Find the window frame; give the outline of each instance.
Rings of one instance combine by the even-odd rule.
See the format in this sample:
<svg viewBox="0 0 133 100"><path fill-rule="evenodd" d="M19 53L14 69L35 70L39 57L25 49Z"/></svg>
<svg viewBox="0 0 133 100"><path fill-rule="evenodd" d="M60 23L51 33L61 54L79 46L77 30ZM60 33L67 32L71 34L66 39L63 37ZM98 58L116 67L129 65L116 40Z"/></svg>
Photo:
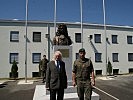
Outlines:
<svg viewBox="0 0 133 100"><path fill-rule="evenodd" d="M112 53L112 61L115 62L119 62L119 53ZM116 58L118 59L115 59Z"/></svg>
<svg viewBox="0 0 133 100"><path fill-rule="evenodd" d="M10 60L9 58L9 63L12 64L13 62L15 60L18 65L19 61L19 53L11 53L9 54ZM15 59L14 60L13 58L12 56L14 56Z"/></svg>
<svg viewBox="0 0 133 100"><path fill-rule="evenodd" d="M101 43L101 34L94 34L94 39L95 43Z"/></svg>
<svg viewBox="0 0 133 100"><path fill-rule="evenodd" d="M133 62L133 53L128 53L128 60L129 62ZM131 55L132 58L130 58Z"/></svg>
<svg viewBox="0 0 133 100"><path fill-rule="evenodd" d="M95 62L102 62L102 53L95 53ZM99 57L100 57L100 58L99 59Z"/></svg>
<svg viewBox="0 0 133 100"><path fill-rule="evenodd" d="M112 35L112 44L118 44L118 35Z"/></svg>
<svg viewBox="0 0 133 100"><path fill-rule="evenodd" d="M10 31L10 42L19 42L19 31ZM17 36L15 36L15 38L12 36L17 35ZM17 38L16 38L17 37Z"/></svg>
<svg viewBox="0 0 133 100"><path fill-rule="evenodd" d="M131 36L127 36L127 44L133 44L133 38L132 40L133 37Z"/></svg>
<svg viewBox="0 0 133 100"><path fill-rule="evenodd" d="M75 58L78 59L79 57L79 53L75 53Z"/></svg>
<svg viewBox="0 0 133 100"><path fill-rule="evenodd" d="M77 43L81 43L82 42L81 37L81 33L75 33L75 42Z"/></svg>
<svg viewBox="0 0 133 100"><path fill-rule="evenodd" d="M41 54L42 53L32 53L32 63L34 64L35 63L39 63L41 59ZM35 61L35 56L38 56L36 55L40 56L37 61L36 59Z"/></svg>
<svg viewBox="0 0 133 100"><path fill-rule="evenodd" d="M41 32L33 32L33 42L41 42ZM38 36L38 37L35 36L39 35ZM40 39L37 39L38 38Z"/></svg>

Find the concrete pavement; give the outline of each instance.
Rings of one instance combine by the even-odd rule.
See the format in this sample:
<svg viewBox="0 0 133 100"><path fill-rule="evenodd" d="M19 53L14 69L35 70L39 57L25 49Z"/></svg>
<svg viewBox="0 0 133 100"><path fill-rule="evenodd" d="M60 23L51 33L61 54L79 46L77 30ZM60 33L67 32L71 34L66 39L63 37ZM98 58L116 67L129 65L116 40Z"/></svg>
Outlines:
<svg viewBox="0 0 133 100"><path fill-rule="evenodd" d="M113 78L99 77L96 78L96 88L92 90L96 93L99 94L99 99L102 100L132 100L133 96L133 84L132 86L133 80L133 74L129 75L117 75L117 76ZM39 79L27 80L27 82L26 84L24 80L1 80L0 78L0 100L33 100L34 98L35 93L37 86L44 86L39 88L45 89L44 83L43 84L41 79ZM74 88L70 85L72 84L70 82L69 85L68 89L65 90L65 96L66 100L79 100L76 98L72 98L72 96L76 97L76 88ZM46 91L46 94L44 94L45 92L43 91L39 93L39 95L46 95L44 96L49 97L49 93L50 92ZM70 94L71 92L71 96ZM67 95L68 94L70 95Z"/></svg>
<svg viewBox="0 0 133 100"><path fill-rule="evenodd" d="M46 85L37 85L35 89L33 100L45 100L43 99L48 100L50 99L50 95L45 92L47 92L45 86ZM68 86L68 87L65 91L64 98L65 100L68 99L66 100L71 99L78 99L78 97L76 92L77 91L73 92L75 90L74 87L70 86ZM93 92L92 95L92 100L99 100L99 95L97 93ZM73 91L68 90L70 89Z"/></svg>

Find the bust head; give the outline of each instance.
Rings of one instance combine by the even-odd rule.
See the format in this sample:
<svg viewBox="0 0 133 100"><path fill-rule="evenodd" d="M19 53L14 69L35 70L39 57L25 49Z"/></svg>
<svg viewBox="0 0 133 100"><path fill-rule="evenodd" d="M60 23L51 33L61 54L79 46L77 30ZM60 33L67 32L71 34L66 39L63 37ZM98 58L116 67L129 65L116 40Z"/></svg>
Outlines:
<svg viewBox="0 0 133 100"><path fill-rule="evenodd" d="M69 36L68 35L67 26L64 24L60 24L58 27L56 34L56 35L53 39L53 44L56 45L71 45L72 43L72 42Z"/></svg>
<svg viewBox="0 0 133 100"><path fill-rule="evenodd" d="M68 37L67 26L64 24L60 24L58 27L57 33L56 34L57 36L64 35L67 37Z"/></svg>

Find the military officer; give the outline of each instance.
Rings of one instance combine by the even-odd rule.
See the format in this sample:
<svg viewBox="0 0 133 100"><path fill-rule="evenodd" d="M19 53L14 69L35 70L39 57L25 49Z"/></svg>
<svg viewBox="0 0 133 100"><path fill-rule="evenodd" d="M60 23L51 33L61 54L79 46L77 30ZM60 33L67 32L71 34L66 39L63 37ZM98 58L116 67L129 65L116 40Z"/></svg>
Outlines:
<svg viewBox="0 0 133 100"><path fill-rule="evenodd" d="M85 96L85 100L91 100L92 88L92 84L94 87L95 83L94 74L94 70L93 65L91 60L87 58L85 58L85 55L86 53L84 48L81 48L79 51L79 58L74 61L72 73L72 80L73 86L76 86L77 84L77 92L79 99L80 100L84 100L84 94ZM92 77L91 79L90 77L90 73Z"/></svg>
<svg viewBox="0 0 133 100"><path fill-rule="evenodd" d="M44 80L42 80L44 84L46 76L47 63L50 62L46 59L46 55L43 55L43 59L40 61L39 66L40 74L43 79Z"/></svg>

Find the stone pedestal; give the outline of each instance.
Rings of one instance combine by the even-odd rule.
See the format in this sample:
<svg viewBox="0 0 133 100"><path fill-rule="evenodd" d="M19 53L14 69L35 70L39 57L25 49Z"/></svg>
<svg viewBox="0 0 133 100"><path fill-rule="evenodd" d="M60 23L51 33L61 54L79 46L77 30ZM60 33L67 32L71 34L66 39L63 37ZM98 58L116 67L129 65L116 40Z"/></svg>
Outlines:
<svg viewBox="0 0 133 100"><path fill-rule="evenodd" d="M58 49L62 54L62 60L65 62L66 70L68 81L71 81L72 79L72 46L62 46L58 45L60 46L56 45L54 46L53 47L53 52L57 51Z"/></svg>
<svg viewBox="0 0 133 100"><path fill-rule="evenodd" d="M35 92L34 93L33 100L50 100L50 94L47 94L46 91L45 85L36 85ZM74 100L72 99L77 100L78 100L78 96L76 91L74 92L68 92L70 88L70 90L75 90L76 87L70 86L69 85L67 89L65 89L64 98L64 100ZM92 96L91 100L99 100L100 98L99 94L98 94L94 92L92 92L92 94L91 98Z"/></svg>
<svg viewBox="0 0 133 100"><path fill-rule="evenodd" d="M75 86L74 88L72 85L71 80L72 82L72 63L73 65L72 58L72 46L55 46L57 45L53 46L53 54L51 54L53 57L54 52L58 50L61 51L62 55L62 59L65 63L66 67L66 71L68 80L68 83L71 83L71 84L68 84L68 86L66 90L65 88L64 95L64 100L68 100L69 99L74 100L72 99L78 100L77 90ZM45 85L37 85L35 89L34 96L33 95L33 100L50 100L50 94L48 90L47 92ZM97 93L93 92L92 93L92 100L99 100L99 95Z"/></svg>

